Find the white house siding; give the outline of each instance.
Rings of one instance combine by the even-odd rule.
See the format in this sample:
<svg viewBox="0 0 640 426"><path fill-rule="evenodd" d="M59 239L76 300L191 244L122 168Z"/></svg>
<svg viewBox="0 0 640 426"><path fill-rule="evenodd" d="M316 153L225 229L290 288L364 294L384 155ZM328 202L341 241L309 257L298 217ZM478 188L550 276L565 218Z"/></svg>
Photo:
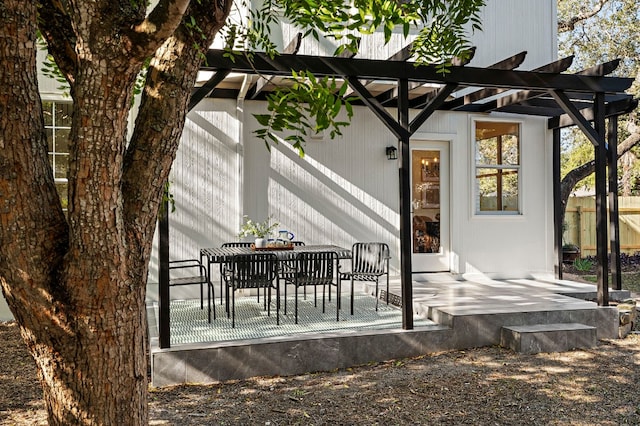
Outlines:
<svg viewBox="0 0 640 426"><path fill-rule="evenodd" d="M488 0L481 13L482 31L477 31L471 35L471 45L478 47L470 66L484 67L525 50L529 53L520 69L531 69L555 60L557 56L556 0ZM368 58L385 59L396 53L409 42L403 38L402 32L398 29L388 45L383 45L384 38L381 32L363 38L357 58ZM304 41L299 52L301 54L331 56L339 44L334 40L324 39L318 42L310 38ZM283 47L300 31L294 25L283 23L281 35L277 33L274 37L275 41ZM412 30L409 40L413 38L416 31ZM273 33L277 32L277 28L272 28Z"/></svg>
<svg viewBox="0 0 640 426"><path fill-rule="evenodd" d="M199 258L199 249L203 247L219 246L222 242L233 241L238 231L240 220L240 208L238 195L240 176L240 121L236 118L236 100L205 100L188 114L180 146L170 174L170 191L174 198L176 210L169 214L170 232L170 259ZM149 283L158 283L157 240L150 264ZM156 290L155 286L149 289L151 298L155 298Z"/></svg>
<svg viewBox="0 0 640 426"><path fill-rule="evenodd" d="M216 105L217 124L209 126L202 124L195 126L191 119L171 176L179 212L171 215L171 258L192 257L202 247L233 240L238 228L238 218L242 212L260 221L270 215L299 239L308 243L349 246L356 241L385 241L392 247L392 269L399 269L398 163L386 159L385 147L397 143L390 131L365 107L355 107L355 119L338 140L309 140L305 146L306 155L302 159L286 142L271 147L271 153L252 134L258 124L250 114L263 112L264 102L247 101L238 116L234 117L231 101L205 100L208 109ZM414 139L443 140L450 141L451 175L451 229L452 271L459 273L482 272L494 277L523 277L538 272L548 272L552 269L551 218L549 142L544 120L502 115L501 119L522 122L521 177L522 214L515 216L478 216L474 214L472 166L472 117L467 114L438 112L415 134ZM234 153L227 147L235 142L231 135L240 128L238 120L245 121L240 132L244 149L239 159L243 163L240 186L241 199L235 200ZM205 136L206 131L216 131L220 136ZM221 128L225 123L233 129ZM193 141L199 148L189 147ZM244 205L239 213L236 205Z"/></svg>

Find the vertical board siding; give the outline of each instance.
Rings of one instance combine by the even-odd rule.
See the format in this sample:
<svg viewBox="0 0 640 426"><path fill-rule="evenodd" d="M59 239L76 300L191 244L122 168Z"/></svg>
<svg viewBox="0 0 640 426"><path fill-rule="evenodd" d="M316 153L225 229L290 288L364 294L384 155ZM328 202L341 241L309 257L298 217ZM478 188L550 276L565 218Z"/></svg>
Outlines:
<svg viewBox="0 0 640 426"><path fill-rule="evenodd" d="M169 215L170 227L170 259L199 258L199 248L217 246L225 242L237 239L239 213L237 193L239 185L238 164L236 149L238 141L239 127L235 111L235 101L205 100L188 115L180 147L177 153L170 176L170 190L175 200L176 210Z"/></svg>
<svg viewBox="0 0 640 426"><path fill-rule="evenodd" d="M305 154L302 158L289 144L282 142L271 147L270 155L261 143L255 141L251 132L257 128L257 122L247 114L244 131L246 160L245 187L245 214L259 219L270 213L281 225L281 229L291 230L298 239L310 244L336 244L349 247L356 241L382 241L394 244L398 232L397 197L397 162L386 160L385 146L397 143L390 132L365 108L357 107L357 114L363 118L354 120L339 139L331 140L327 137L321 140L311 139L305 144ZM263 205L254 205L250 210L248 201L254 198L249 189L265 185L264 164L270 164L267 181L269 196ZM245 102L248 113L260 111L265 105L260 102Z"/></svg>
<svg viewBox="0 0 640 426"><path fill-rule="evenodd" d="M527 51L527 57L521 69L531 69L555 60L557 55L556 10L554 0L517 1L511 0L489 0L481 13L482 31L477 31L470 35L471 45L477 48L470 66L484 67L523 51ZM416 29L412 28L406 40L400 29L394 31L391 41L385 45L383 33L379 31L362 39L357 57L363 58L386 59L400 50L415 38ZM332 56L338 44L337 40L323 39L318 42L311 38L304 39L299 53L307 55ZM281 27L282 41L285 46L300 30L290 23L283 22Z"/></svg>

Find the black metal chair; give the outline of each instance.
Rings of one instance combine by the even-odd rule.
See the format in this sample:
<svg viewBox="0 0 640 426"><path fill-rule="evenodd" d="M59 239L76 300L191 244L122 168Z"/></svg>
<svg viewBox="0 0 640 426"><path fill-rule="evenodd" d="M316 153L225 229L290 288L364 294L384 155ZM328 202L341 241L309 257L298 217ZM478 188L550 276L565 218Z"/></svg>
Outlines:
<svg viewBox="0 0 640 426"><path fill-rule="evenodd" d="M376 300L376 311L378 310L379 290L379 279L382 275L386 275L386 303L389 304L389 267L390 251L387 243L373 242L359 242L352 245L351 262L351 271L339 272L340 280L351 280L351 315L353 315L354 307L354 281L375 282L376 286L375 292Z"/></svg>
<svg viewBox="0 0 640 426"><path fill-rule="evenodd" d="M229 268L230 264L226 263L220 263L220 277L221 275L220 282L220 304L223 305L223 276ZM221 244L221 248L234 247L251 247L252 242L229 242Z"/></svg>
<svg viewBox="0 0 640 426"><path fill-rule="evenodd" d="M227 287L226 295L227 315L231 314L232 318L232 327L235 327L235 291L245 289L257 289L258 293L262 289L268 290L268 298L265 293L264 304L268 314L270 317L271 290L276 289L276 298L277 324L279 325L280 296L279 292L278 261L276 255L272 253L257 253L255 254L239 254L233 256L229 268L223 276ZM231 293L231 309L229 309L229 293Z"/></svg>
<svg viewBox="0 0 640 426"><path fill-rule="evenodd" d="M291 243L294 247L297 246L305 246L305 243L302 241L291 241Z"/></svg>
<svg viewBox="0 0 640 426"><path fill-rule="evenodd" d="M317 307L317 287L322 286L323 295L322 304L322 312L325 313L325 288L334 284L337 288L337 293L336 320L339 321L340 298L340 281L337 273L337 268L338 256L336 252L328 251L322 252L304 252L298 253L295 259L295 268L284 273L285 285L284 293L285 297L285 315L287 312L287 283L295 286L295 323L298 324L298 288L303 287L305 300L306 298L306 286L314 286L314 306ZM286 268L290 268L289 263Z"/></svg>
<svg viewBox="0 0 640 426"><path fill-rule="evenodd" d="M207 284L208 316L208 322L211 323L211 299L215 297L213 285L207 274L206 269L198 259L187 259L183 260L169 261L169 270L170 274L169 283L169 287L191 285L200 285L200 289L201 309L203 309L203 285ZM176 274L172 277L170 271L186 270L186 273L180 275ZM215 304L214 302L213 316L216 320Z"/></svg>

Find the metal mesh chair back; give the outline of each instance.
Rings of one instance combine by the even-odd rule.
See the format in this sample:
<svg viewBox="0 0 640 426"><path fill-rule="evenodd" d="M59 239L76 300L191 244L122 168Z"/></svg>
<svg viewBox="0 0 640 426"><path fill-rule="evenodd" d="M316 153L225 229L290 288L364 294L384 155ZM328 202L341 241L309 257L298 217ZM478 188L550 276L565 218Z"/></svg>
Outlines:
<svg viewBox="0 0 640 426"><path fill-rule="evenodd" d="M277 258L275 254L271 253L258 253L256 254L243 254L233 256L230 269L231 273L232 285L234 289L260 288L271 287L277 276Z"/></svg>
<svg viewBox="0 0 640 426"><path fill-rule="evenodd" d="M377 275L382 275L387 273L388 260L390 256L389 246L385 243L373 242L367 243L355 243L352 247L352 274Z"/></svg>
<svg viewBox="0 0 640 426"><path fill-rule="evenodd" d="M335 270L338 258L337 253L333 252L301 252L296 257L296 261L295 284L299 286L308 285L315 285L332 284L334 280Z"/></svg>
<svg viewBox="0 0 640 426"><path fill-rule="evenodd" d="M222 244L221 247L250 247L252 243L248 242L228 242Z"/></svg>

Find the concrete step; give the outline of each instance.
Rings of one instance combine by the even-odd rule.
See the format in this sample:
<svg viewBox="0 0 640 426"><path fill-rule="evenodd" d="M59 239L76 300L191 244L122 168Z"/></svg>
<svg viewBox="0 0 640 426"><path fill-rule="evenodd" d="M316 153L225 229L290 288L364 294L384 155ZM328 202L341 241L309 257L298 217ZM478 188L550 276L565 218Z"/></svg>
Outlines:
<svg viewBox="0 0 640 426"><path fill-rule="evenodd" d="M597 331L595 327L577 323L554 323L550 324L538 324L514 326L503 326L501 332L501 346L509 348L520 353L531 354L543 352L562 352L577 348L582 349L591 348L597 346Z"/></svg>

